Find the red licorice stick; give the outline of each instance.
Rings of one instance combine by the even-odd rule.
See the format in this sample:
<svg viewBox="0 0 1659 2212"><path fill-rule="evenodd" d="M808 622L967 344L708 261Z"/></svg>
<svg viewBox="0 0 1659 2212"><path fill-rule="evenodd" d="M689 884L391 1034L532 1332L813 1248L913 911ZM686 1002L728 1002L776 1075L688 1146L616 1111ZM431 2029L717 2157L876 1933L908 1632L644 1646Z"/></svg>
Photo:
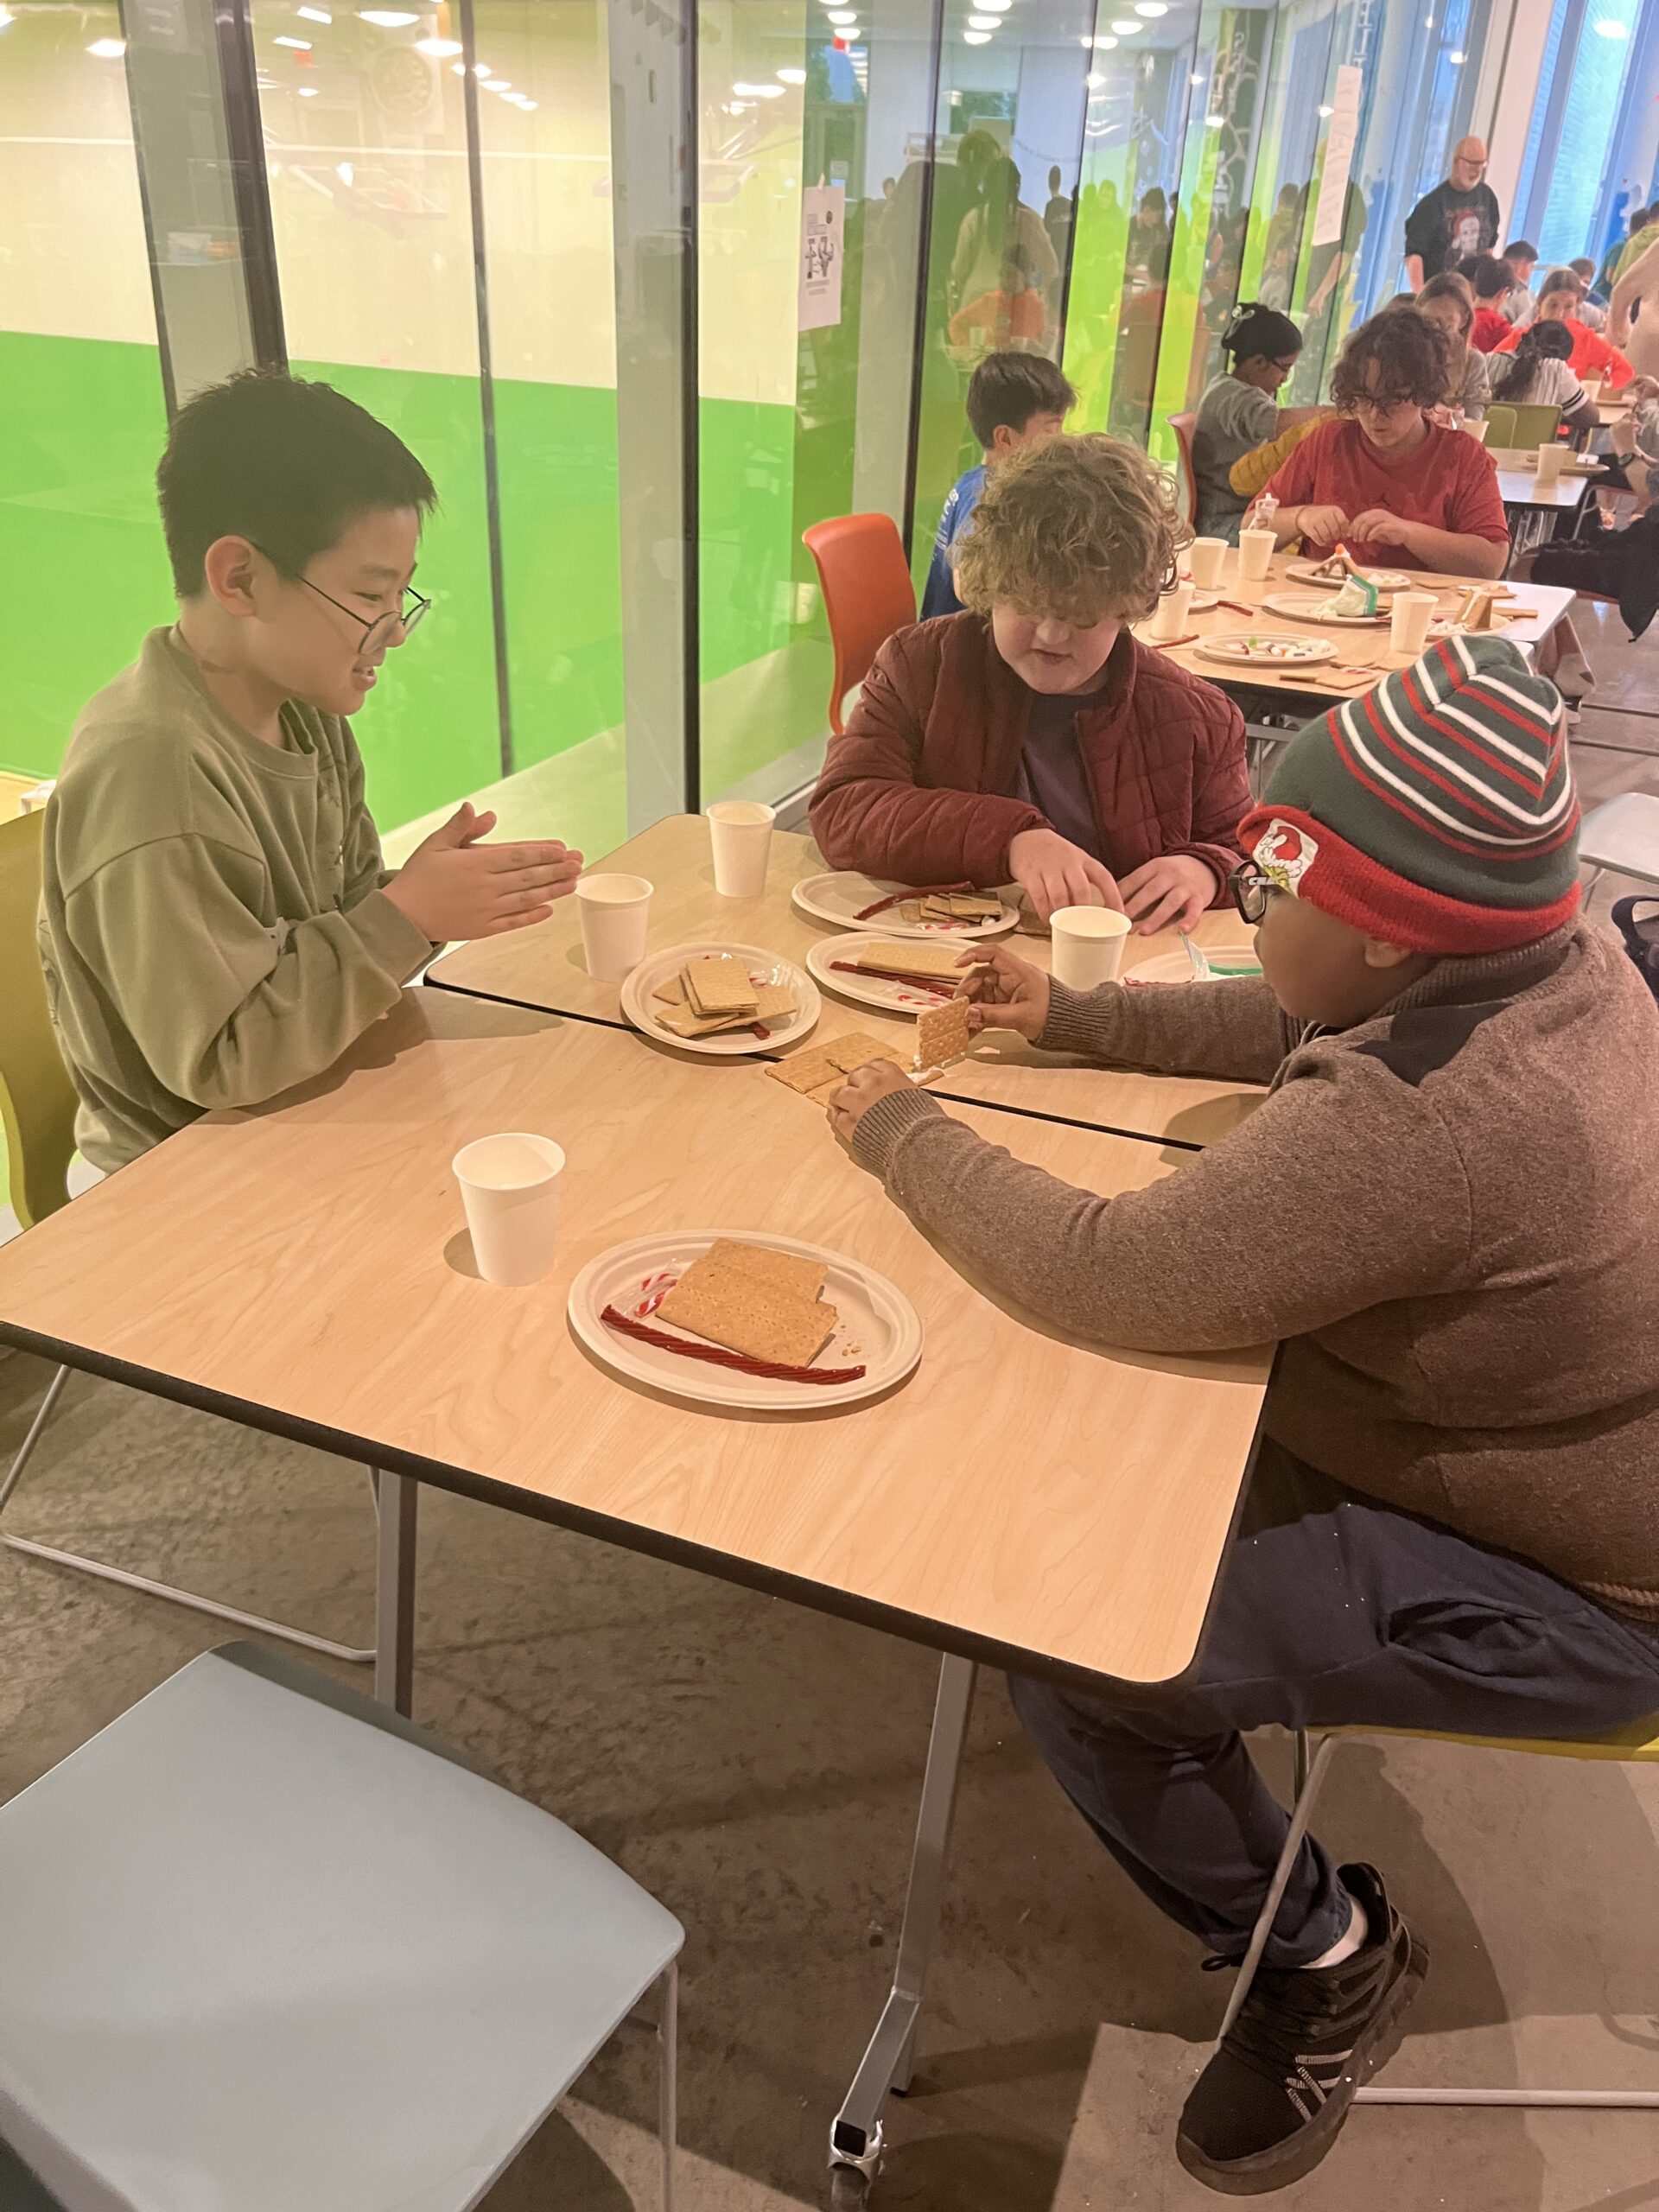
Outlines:
<svg viewBox="0 0 1659 2212"><path fill-rule="evenodd" d="M867 920L894 906L912 899L972 893L976 887L971 882L964 881L951 884L908 888L886 896L856 912L854 918L860 921Z"/></svg>
<svg viewBox="0 0 1659 2212"><path fill-rule="evenodd" d="M605 1324L633 1338L669 1351L758 1377L832 1385L861 1379L868 1371L864 1364L845 1369L820 1370L753 1358L711 1344L691 1344L652 1328L621 1313L615 1306L607 1305L600 1316Z"/></svg>
<svg viewBox="0 0 1659 2212"><path fill-rule="evenodd" d="M832 970L891 981L925 990L930 990L954 998L958 986L955 982L910 975L900 971L869 966L855 962L831 962Z"/></svg>
<svg viewBox="0 0 1659 2212"><path fill-rule="evenodd" d="M1220 607L1240 614L1249 619L1254 619L1260 610L1239 602L1221 599L1217 603Z"/></svg>

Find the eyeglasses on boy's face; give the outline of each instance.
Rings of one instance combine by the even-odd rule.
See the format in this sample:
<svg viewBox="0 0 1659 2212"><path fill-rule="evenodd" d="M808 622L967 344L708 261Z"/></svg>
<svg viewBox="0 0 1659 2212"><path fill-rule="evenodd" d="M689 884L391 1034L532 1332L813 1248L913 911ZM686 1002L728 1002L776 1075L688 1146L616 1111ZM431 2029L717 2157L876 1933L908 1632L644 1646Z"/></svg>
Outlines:
<svg viewBox="0 0 1659 2212"><path fill-rule="evenodd" d="M1237 911L1244 921L1252 925L1259 925L1263 918L1271 894L1279 887L1250 862L1246 861L1234 870L1229 879L1229 888Z"/></svg>
<svg viewBox="0 0 1659 2212"><path fill-rule="evenodd" d="M1355 396L1354 405L1356 411L1362 411L1378 418L1386 418L1420 404L1410 392L1383 392L1362 391Z"/></svg>
<svg viewBox="0 0 1659 2212"><path fill-rule="evenodd" d="M292 570L250 538L248 542L283 575L308 588L360 626L364 633L358 650L365 657L382 649L389 650L405 639L429 610L431 601L410 587L404 588L401 609L367 619L334 597L308 578Z"/></svg>

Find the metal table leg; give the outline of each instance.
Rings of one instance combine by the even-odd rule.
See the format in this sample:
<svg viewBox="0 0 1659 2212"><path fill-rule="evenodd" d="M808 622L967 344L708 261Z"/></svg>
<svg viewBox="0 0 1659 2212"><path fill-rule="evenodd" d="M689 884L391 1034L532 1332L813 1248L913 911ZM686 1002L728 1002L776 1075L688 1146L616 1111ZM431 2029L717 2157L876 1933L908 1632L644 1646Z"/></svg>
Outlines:
<svg viewBox="0 0 1659 2212"><path fill-rule="evenodd" d="M873 2177L880 2163L883 2134L880 2110L889 2089L901 2093L909 2087L926 1974L937 1945L958 1774L977 1672L973 1663L947 1656L942 1662L893 1981L878 2024L830 2131L830 2164Z"/></svg>
<svg viewBox="0 0 1659 2212"><path fill-rule="evenodd" d="M415 1479L378 1469L374 1471L378 1511L375 1695L405 1717L411 1716L418 1484Z"/></svg>

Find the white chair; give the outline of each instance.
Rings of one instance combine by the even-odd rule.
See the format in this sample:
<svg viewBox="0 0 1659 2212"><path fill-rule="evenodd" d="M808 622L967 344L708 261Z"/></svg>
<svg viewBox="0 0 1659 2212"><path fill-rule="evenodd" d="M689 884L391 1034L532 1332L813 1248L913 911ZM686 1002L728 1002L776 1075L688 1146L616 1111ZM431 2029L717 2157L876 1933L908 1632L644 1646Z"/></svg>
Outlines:
<svg viewBox="0 0 1659 2212"><path fill-rule="evenodd" d="M1583 818L1580 839L1580 861L1593 871L1584 888L1587 892L1605 872L1659 886L1659 797L1641 793L1624 793L1599 805Z"/></svg>
<svg viewBox="0 0 1659 2212"><path fill-rule="evenodd" d="M240 1643L197 1658L0 1810L0 2138L67 2212L465 2212L477 2202L597 2051L654 1986L658 1993L663 2206L672 2208L678 1923L630 1878L559 1821L481 1776L428 1732L269 1648Z"/></svg>

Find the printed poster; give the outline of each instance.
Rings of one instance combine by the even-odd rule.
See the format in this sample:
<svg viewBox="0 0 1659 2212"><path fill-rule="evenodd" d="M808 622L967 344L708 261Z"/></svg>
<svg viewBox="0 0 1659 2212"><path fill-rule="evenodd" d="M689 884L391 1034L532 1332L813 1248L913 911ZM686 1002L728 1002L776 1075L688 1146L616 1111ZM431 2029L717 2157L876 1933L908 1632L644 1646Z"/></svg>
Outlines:
<svg viewBox="0 0 1659 2212"><path fill-rule="evenodd" d="M1363 73L1358 67L1342 65L1337 70L1332 110L1326 137L1324 166L1311 241L1313 246L1338 245L1343 238L1344 205L1357 133Z"/></svg>
<svg viewBox="0 0 1659 2212"><path fill-rule="evenodd" d="M798 328L804 332L838 325L842 318L842 289L845 239L845 194L840 187L822 185L804 189L800 275L798 296Z"/></svg>

